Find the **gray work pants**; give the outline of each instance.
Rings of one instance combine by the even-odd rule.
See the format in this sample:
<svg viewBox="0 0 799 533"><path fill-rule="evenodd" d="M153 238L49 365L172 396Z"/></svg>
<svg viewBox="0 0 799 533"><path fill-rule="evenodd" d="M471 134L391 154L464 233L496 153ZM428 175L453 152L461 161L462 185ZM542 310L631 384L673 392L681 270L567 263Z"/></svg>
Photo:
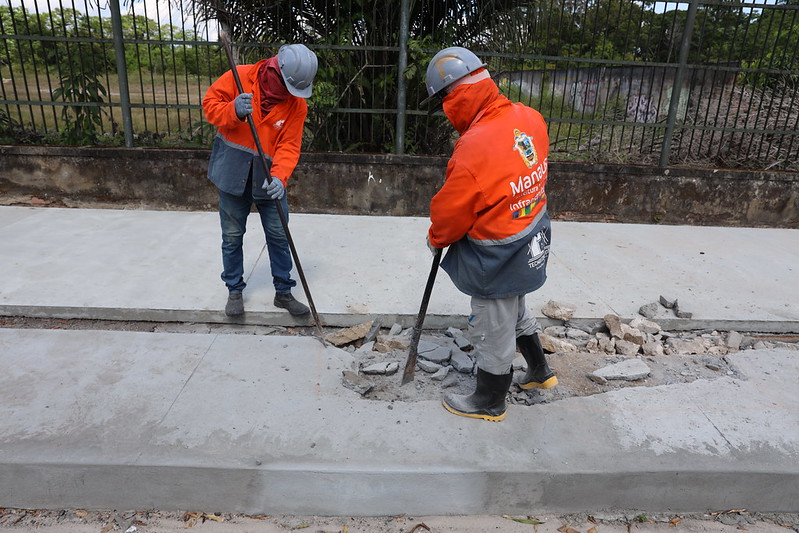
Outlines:
<svg viewBox="0 0 799 533"><path fill-rule="evenodd" d="M541 332L541 328L537 321L525 304L525 294L517 297L495 299L471 298L471 316L469 317L468 334L474 348L477 367L486 372L497 375L504 375L510 372L516 349L516 340L517 336L530 335Z"/></svg>

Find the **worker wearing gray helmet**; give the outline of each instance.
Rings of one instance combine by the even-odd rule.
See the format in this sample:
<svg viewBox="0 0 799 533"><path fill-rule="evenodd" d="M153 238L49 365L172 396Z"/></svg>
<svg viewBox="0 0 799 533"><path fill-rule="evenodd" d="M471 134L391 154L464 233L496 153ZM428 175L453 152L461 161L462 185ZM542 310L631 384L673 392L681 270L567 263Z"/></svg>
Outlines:
<svg viewBox="0 0 799 533"><path fill-rule="evenodd" d="M229 292L225 312L229 317L244 314L242 293L246 285L244 277L243 238L252 204L256 206L265 235L275 293L274 305L288 310L293 316L309 315L309 308L294 298L290 291L297 283L291 278L292 260L289 244L276 206L279 201L288 222L288 205L285 193L287 182L299 159L304 123L307 113L306 98L311 97L313 80L317 71L317 56L303 44L282 45L276 56L255 63L236 67L243 88L240 94L231 71L226 72L210 86L203 100L203 108L208 121L218 128L208 167L208 178L218 187L222 242L223 280ZM270 165L265 171L246 117L251 117Z"/></svg>
<svg viewBox="0 0 799 533"><path fill-rule="evenodd" d="M445 183L431 201L428 246L432 249L449 248L441 264L458 289L472 297L469 332L475 352L477 370L475 391L468 395L446 394L443 400L444 407L454 414L493 421L503 420L506 413L506 395L513 380L512 361L518 346L529 367L517 382L522 389L549 388L557 384L557 379L548 365L538 335L541 328L525 304L525 295L541 287L545 281L551 236L545 189L547 178L549 141L545 122L540 113L524 105L512 102L502 95L481 60L468 49L451 47L436 53L426 70L427 98L440 100L444 113L460 135L447 167Z"/></svg>

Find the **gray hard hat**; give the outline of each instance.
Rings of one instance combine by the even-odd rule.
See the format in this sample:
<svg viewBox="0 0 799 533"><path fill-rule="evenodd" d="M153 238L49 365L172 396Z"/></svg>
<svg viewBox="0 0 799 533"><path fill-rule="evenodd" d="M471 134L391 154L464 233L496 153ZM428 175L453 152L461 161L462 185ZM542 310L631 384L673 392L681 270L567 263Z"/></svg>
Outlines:
<svg viewBox="0 0 799 533"><path fill-rule="evenodd" d="M424 104L458 80L488 65L482 61L473 53L466 48L454 46L441 50L431 59L426 72L426 84L428 96L421 104Z"/></svg>
<svg viewBox="0 0 799 533"><path fill-rule="evenodd" d="M295 96L305 98L310 97L312 92L312 82L316 74L318 66L318 62L315 53L302 44L281 45L277 55L279 68L284 81L290 93Z"/></svg>

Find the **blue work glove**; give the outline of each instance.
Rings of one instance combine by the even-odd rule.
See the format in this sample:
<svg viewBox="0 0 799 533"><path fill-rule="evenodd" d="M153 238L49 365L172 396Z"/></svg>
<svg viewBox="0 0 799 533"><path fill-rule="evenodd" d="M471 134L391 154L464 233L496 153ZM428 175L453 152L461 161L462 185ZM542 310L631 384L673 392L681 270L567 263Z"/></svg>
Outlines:
<svg viewBox="0 0 799 533"><path fill-rule="evenodd" d="M249 93L241 93L235 98L234 102L235 110L236 114L240 120L244 120L246 116L251 114L253 110L252 101L253 94Z"/></svg>
<svg viewBox="0 0 799 533"><path fill-rule="evenodd" d="M284 195L284 187L282 182L279 178L272 176L271 178L271 182L267 183L265 182L262 187L266 192L269 197L274 200L280 200Z"/></svg>

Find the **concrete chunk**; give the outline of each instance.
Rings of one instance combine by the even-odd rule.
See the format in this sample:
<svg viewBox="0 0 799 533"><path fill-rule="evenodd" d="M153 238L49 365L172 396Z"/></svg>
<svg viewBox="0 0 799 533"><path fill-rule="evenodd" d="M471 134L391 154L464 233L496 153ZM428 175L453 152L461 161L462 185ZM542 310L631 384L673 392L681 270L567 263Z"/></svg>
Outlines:
<svg viewBox="0 0 799 533"><path fill-rule="evenodd" d="M455 370L459 372L467 374L471 373L474 367L474 362L465 352L457 351L452 354L450 363Z"/></svg>
<svg viewBox="0 0 799 533"><path fill-rule="evenodd" d="M343 371L342 376L342 382L344 387L354 391L361 395L367 394L374 386L362 376L352 371Z"/></svg>
<svg viewBox="0 0 799 533"><path fill-rule="evenodd" d="M733 330L729 331L727 336L726 343L727 348L733 351L736 351L740 349L743 339L743 335L736 331Z"/></svg>
<svg viewBox="0 0 799 533"><path fill-rule="evenodd" d="M618 380L633 381L645 378L650 375L651 371L649 367L642 361L636 358L632 358L627 360L604 367L588 374L589 379L602 383L608 380Z"/></svg>
<svg viewBox="0 0 799 533"><path fill-rule="evenodd" d="M623 355L630 356L636 355L641 350L641 346L639 344L621 339L616 339L616 352Z"/></svg>
<svg viewBox="0 0 799 533"><path fill-rule="evenodd" d="M611 336L616 338L623 339L623 332L621 328L621 321L620 317L614 314L608 314L604 316L604 321L609 331Z"/></svg>
<svg viewBox="0 0 799 533"><path fill-rule="evenodd" d="M642 332L623 323L620 326L622 333L622 339L629 342L642 346L646 341L646 335Z"/></svg>
<svg viewBox="0 0 799 533"><path fill-rule="evenodd" d="M541 310L544 315L550 318L561 320L566 322L572 319L576 310L575 306L550 300Z"/></svg>
<svg viewBox="0 0 799 533"><path fill-rule="evenodd" d="M458 348L465 351L470 349L473 347L471 342L467 338L463 336L458 336L453 339L453 341Z"/></svg>
<svg viewBox="0 0 799 533"><path fill-rule="evenodd" d="M417 361L417 366L423 371L429 373L434 373L438 371L442 368L442 365L420 358Z"/></svg>
<svg viewBox="0 0 799 533"><path fill-rule="evenodd" d="M445 366L441 368L431 376L431 379L435 381L442 381L446 378L449 373L451 366Z"/></svg>
<svg viewBox="0 0 799 533"><path fill-rule="evenodd" d="M399 369L399 363L395 362L380 362L368 366L361 369L361 372L368 375L392 375L396 373Z"/></svg>
<svg viewBox="0 0 799 533"><path fill-rule="evenodd" d="M463 332L459 329L454 327L449 327L445 332L446 335L454 339L460 336L463 336Z"/></svg>
<svg viewBox="0 0 799 533"><path fill-rule="evenodd" d="M541 333L539 337L542 347L546 352L553 353L573 353L577 352L576 346L564 340Z"/></svg>
<svg viewBox="0 0 799 533"><path fill-rule="evenodd" d="M326 335L325 340L336 346L341 346L363 338L368 334L373 323L373 321L369 321Z"/></svg>
<svg viewBox="0 0 799 533"><path fill-rule="evenodd" d="M651 341L644 344L642 348L644 356L657 356L664 355L664 350L663 345L659 342L655 341Z"/></svg>
<svg viewBox="0 0 799 533"><path fill-rule="evenodd" d="M659 298L659 303L664 307L668 309L673 309L676 303L676 300L670 300L665 297L661 295Z"/></svg>
<svg viewBox="0 0 799 533"><path fill-rule="evenodd" d="M645 333L651 334L653 335L659 333L661 329L660 325L655 322L642 317L635 317L630 321L629 326Z"/></svg>
<svg viewBox="0 0 799 533"><path fill-rule="evenodd" d="M666 342L666 347L671 354L701 354L706 353L706 347L702 339L683 340L678 338L669 338Z"/></svg>
<svg viewBox="0 0 799 533"><path fill-rule="evenodd" d="M404 335L379 335L375 343L374 348L377 352L386 353L395 350L408 350L410 342L410 338Z"/></svg>
<svg viewBox="0 0 799 533"><path fill-rule="evenodd" d="M645 317L650 319L656 317L660 309L660 305L657 301L652 303L646 304L640 307L638 312Z"/></svg>
<svg viewBox="0 0 799 533"><path fill-rule="evenodd" d="M418 354L419 358L438 364L444 364L450 360L453 351L451 347L448 347L436 345L434 349L422 351L419 349Z"/></svg>

